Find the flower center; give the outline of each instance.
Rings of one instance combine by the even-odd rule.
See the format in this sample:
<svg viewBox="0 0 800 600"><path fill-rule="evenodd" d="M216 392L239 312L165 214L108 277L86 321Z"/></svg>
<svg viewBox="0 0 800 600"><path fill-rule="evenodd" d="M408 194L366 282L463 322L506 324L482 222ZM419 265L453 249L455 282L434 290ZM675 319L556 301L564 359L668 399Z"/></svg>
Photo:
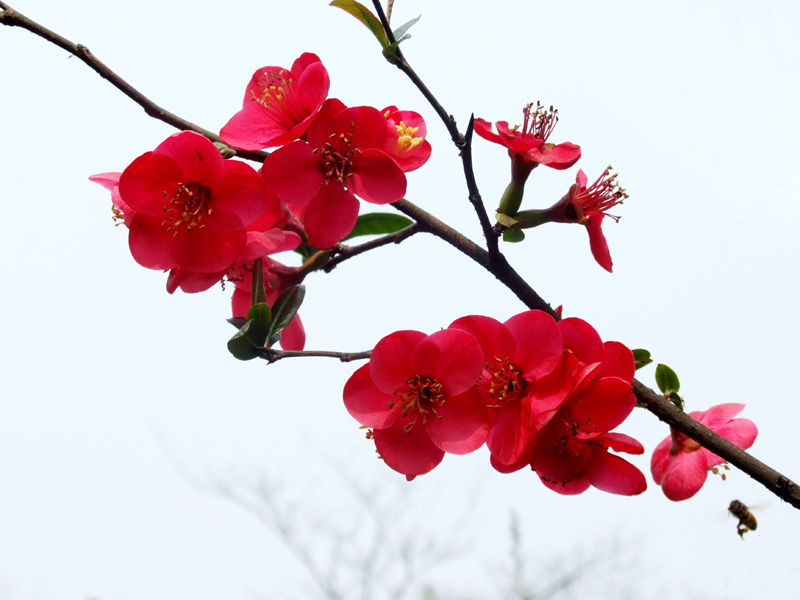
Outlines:
<svg viewBox="0 0 800 600"><path fill-rule="evenodd" d="M538 100L534 111L532 102L527 105L523 108L524 119L522 129L522 137L533 137L546 142L554 129L558 121L557 110L550 106L549 110L545 110ZM514 129L520 128L516 125Z"/></svg>
<svg viewBox="0 0 800 600"><path fill-rule="evenodd" d="M575 195L573 202L579 204L583 212L581 223L586 224L593 215L603 214L619 222L620 217L605 212L629 197L625 189L621 188L616 180L617 174L609 175L612 166L609 166L593 184Z"/></svg>
<svg viewBox="0 0 800 600"><path fill-rule="evenodd" d="M278 71L266 71L259 76L258 86L262 93L257 96L251 89L251 100L263 107L270 116L288 129L301 122L308 116L294 99L294 95L291 74L283 70Z"/></svg>
<svg viewBox="0 0 800 600"><path fill-rule="evenodd" d="M500 408L512 401L518 399L526 384L521 372L511 365L508 358L502 359L498 357L494 357L495 364L489 363L484 368L484 372L478 383L478 388L492 399L492 403L487 405L492 408Z"/></svg>
<svg viewBox="0 0 800 600"><path fill-rule="evenodd" d="M178 182L176 194L163 209L167 216L161 225L167 227L166 232L174 231L174 237L178 234L181 228L188 232L197 227L202 230L206 226L202 222L204 215L210 215L212 211L210 204L211 195L208 188L195 183L186 185ZM168 197L165 190L164 195Z"/></svg>
<svg viewBox="0 0 800 600"><path fill-rule="evenodd" d="M420 416L422 420L422 426L426 424L428 415L433 414L440 420L443 415L438 415L436 409L444 404L445 399L442 388L442 384L436 380L416 374L415 378L407 380L408 391L401 396L402 418L408 418L409 422L404 425L403 429L405 433L409 433ZM394 409L395 403L391 402L389 407Z"/></svg>
<svg viewBox="0 0 800 600"><path fill-rule="evenodd" d="M414 136L418 131L420 127L408 127L401 121L395 126L398 134L397 149L398 154L402 154L411 150L422 142L423 138Z"/></svg>
<svg viewBox="0 0 800 600"><path fill-rule="evenodd" d="M353 164L354 155L361 156L361 149L353 147L353 140L354 136L352 132L347 133L331 134L320 153L320 158L323 164L324 173L323 184L328 184L331 179L336 179L346 187L346 179L354 175L350 171ZM351 122L351 130L356 126ZM314 149L315 154L321 149Z"/></svg>

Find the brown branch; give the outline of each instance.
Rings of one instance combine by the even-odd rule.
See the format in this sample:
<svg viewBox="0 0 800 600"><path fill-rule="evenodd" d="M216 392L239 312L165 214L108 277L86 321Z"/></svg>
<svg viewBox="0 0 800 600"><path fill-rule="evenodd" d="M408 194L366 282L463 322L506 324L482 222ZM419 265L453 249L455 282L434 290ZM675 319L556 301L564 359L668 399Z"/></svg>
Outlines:
<svg viewBox="0 0 800 600"><path fill-rule="evenodd" d="M690 417L663 397L637 380L633 381L633 389L639 403L661 420L671 425L749 475L783 500L800 509L800 487L790 479L768 466ZM515 294L528 308L542 310L560 319L550 307L508 263L501 253L494 260L490 259L488 252L458 232L407 200L402 200L392 204L395 208L414 219L422 228L449 243L493 274Z"/></svg>
<svg viewBox="0 0 800 600"><path fill-rule="evenodd" d="M721 436L702 425L665 398L635 379L633 383L634 392L640 404L655 415L662 421L667 423L698 442L705 448L720 456L746 473L776 495L800 510L800 486Z"/></svg>
<svg viewBox="0 0 800 600"><path fill-rule="evenodd" d="M74 44L65 38L33 21L16 11L4 2L0 2L0 24L12 27L21 27L41 37L77 57L114 86L144 109L145 113L151 117L162 121L180 130L188 130L196 132L215 142L223 142L218 135L184 119L160 107L133 87L93 55L87 47L80 44ZM251 151L235 149L238 157L262 163L269 153L262 151Z"/></svg>
<svg viewBox="0 0 800 600"><path fill-rule="evenodd" d="M308 357L319 357L336 358L343 362L349 362L359 360L366 360L371 356L372 350L360 352L353 352L349 353L329 351L289 351L277 350L266 348L259 349L263 358L271 364L285 358Z"/></svg>
<svg viewBox="0 0 800 600"><path fill-rule="evenodd" d="M462 234L414 204L404 198L390 205L415 220L423 231L426 231L442 239L466 255L491 273L515 294L524 304L530 308L544 311L558 318L555 312L545 300L534 290L527 283L510 265L500 252L494 258L484 249Z"/></svg>
<svg viewBox="0 0 800 600"><path fill-rule="evenodd" d="M437 113L447 129L461 157L469 194L469 199L475 210L485 237L489 254L493 258L499 254L497 236L494 232L479 191L475 176L472 162L471 145L474 122L474 115L472 115L465 135L461 134L453 116L448 113L411 67L397 45L395 50L394 59L390 61L407 76L420 91ZM379 0L372 1L390 43L396 43L395 38L388 21L384 14Z"/></svg>
<svg viewBox="0 0 800 600"><path fill-rule="evenodd" d="M354 246L348 246L343 244L339 244L335 247L336 255L326 263L322 270L328 274L339 264L351 258L360 254L379 247L390 244L398 244L421 230L418 224L414 223L397 232L385 235L375 240Z"/></svg>

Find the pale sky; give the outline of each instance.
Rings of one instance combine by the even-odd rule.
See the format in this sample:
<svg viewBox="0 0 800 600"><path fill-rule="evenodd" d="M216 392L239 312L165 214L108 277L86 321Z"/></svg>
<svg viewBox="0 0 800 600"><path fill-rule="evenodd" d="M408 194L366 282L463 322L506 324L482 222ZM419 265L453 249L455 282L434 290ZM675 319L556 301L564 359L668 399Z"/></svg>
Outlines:
<svg viewBox="0 0 800 600"><path fill-rule="evenodd" d="M571 499L548 491L529 470L503 476L491 468L485 448L467 457L447 456L441 466L411 483L375 460L374 448L342 406L341 387L357 366L321 359L241 363L227 353L230 290L169 296L165 274L138 267L129 254L125 228L112 225L108 193L86 179L94 173L120 170L175 131L155 120L74 57L21 29L0 28L2 143L0 147L0 262L6 281L0 329L0 599L205 600L325 597L275 533L211 487L248 491L256 480L269 481L278 506L293 512L298 534L317 554L343 558L336 575L347 581L352 553L369 547L370 523L350 491L358 481L388 528L379 546L434 539L461 551L448 563L418 574L407 598L422 598L421 585L433 585L442 598L501 599L510 566L509 513L518 514L527 577L540 584L581 552L605 552L619 561L587 576L582 590L596 598L769 600L800 597L800 514L734 468L724 482L713 475L695 499L671 503L649 477L650 454L669 429L640 409L619 429L643 442L647 454L629 459L648 475L648 492L632 499L591 490ZM678 372L688 411L741 401L760 432L752 453L796 481L800 479L796 461L798 297L797 263L800 258L800 76L799 7L789 0L672 2L514 1L450 3L396 0L394 24L422 15L403 48L407 58L464 130L470 115L517 124L528 101L556 106L561 119L551 139L581 145L583 159L569 171L538 169L528 182L525 208L546 208L564 194L581 167L592 181L610 163L631 196L617 211L623 220L605 227L616 271L609 275L594 262L583 228L551 225L531 233L525 243L501 247L511 262L545 299L592 323L604 338L647 349ZM352 17L317 0L289 2L143 0L134 4L19 0L11 6L92 52L161 106L213 131L238 110L249 76L263 65L289 66L303 52L317 53L331 74L331 94L349 105L398 106L425 116L434 153L427 166L409 175L408 199L480 241L456 152L434 113L404 76L382 59L378 44ZM486 314L503 321L525 307L492 277L432 236L418 235L397 246L379 249L309 278L303 314L310 349L363 351L397 329L436 330L467 314ZM491 212L508 181L508 157L498 146L475 139L477 182ZM759 528L740 541L726 509L733 498L758 507ZM388 570L374 586L379 599L398 572ZM332 542L329 533L354 524L358 533ZM653 387L652 366L637 375Z"/></svg>

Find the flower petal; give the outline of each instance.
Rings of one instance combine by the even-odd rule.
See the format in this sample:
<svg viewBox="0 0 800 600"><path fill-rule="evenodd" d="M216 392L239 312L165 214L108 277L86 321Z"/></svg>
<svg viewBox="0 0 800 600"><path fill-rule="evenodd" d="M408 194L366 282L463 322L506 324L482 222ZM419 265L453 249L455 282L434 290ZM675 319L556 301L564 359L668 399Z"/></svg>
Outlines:
<svg viewBox="0 0 800 600"><path fill-rule="evenodd" d="M386 394L377 388L370 377L370 365L366 364L359 368L348 380L344 387L343 396L345 406L350 415L365 427L383 429L390 426L395 422L400 411L400 406L393 406L397 398L392 394Z"/></svg>
<svg viewBox="0 0 800 600"><path fill-rule="evenodd" d="M437 417L429 418L425 426L428 435L434 444L446 452L456 454L466 454L478 449L485 443L489 431L488 420L488 411L480 393L474 387L462 394L447 398L442 406L437 409Z"/></svg>
<svg viewBox="0 0 800 600"><path fill-rule="evenodd" d="M395 332L383 338L378 342L373 350L369 364L371 377L377 388L386 393L398 392L403 393L408 389L408 380L416 374L411 365L411 357L414 350L427 336L423 332L409 330Z"/></svg>
<svg viewBox="0 0 800 600"><path fill-rule="evenodd" d="M483 353L474 337L465 331L450 329L445 329L432 334L418 344L414 350L411 359L411 373L427 376L437 380L442 384L447 395L456 396L465 392L474 386L481 374L485 363Z"/></svg>
<svg viewBox="0 0 800 600"><path fill-rule="evenodd" d="M645 476L639 469L619 456L613 455L606 451L596 450L593 454L591 463L586 474L591 485L603 491L616 494L631 496L643 493L647 488Z"/></svg>
<svg viewBox="0 0 800 600"><path fill-rule="evenodd" d="M381 457L390 468L411 478L429 472L442 461L445 452L436 446L428 436L424 427L415 425L406 433L401 425L396 425L392 427L374 430L373 436L377 450Z"/></svg>

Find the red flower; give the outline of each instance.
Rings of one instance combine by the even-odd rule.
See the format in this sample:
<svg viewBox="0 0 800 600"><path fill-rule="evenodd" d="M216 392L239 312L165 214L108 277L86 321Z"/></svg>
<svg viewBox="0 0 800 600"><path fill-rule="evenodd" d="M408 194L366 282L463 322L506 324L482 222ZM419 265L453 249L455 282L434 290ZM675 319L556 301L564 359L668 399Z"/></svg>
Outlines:
<svg viewBox="0 0 800 600"><path fill-rule="evenodd" d="M244 248L247 240L246 226L255 220L266 210L269 198L263 181L257 172L243 162L223 160L218 149L206 138L193 132L185 131L170 136L152 152L148 152L133 161L122 174L119 181L119 195L135 213L130 222L129 244L134 259L146 268L168 270L179 266L200 273L212 273L224 270L231 266Z"/></svg>
<svg viewBox="0 0 800 600"><path fill-rule="evenodd" d="M400 111L394 106L389 106L382 111L387 120L389 128L389 134L383 150L396 162L403 172L410 172L422 166L429 158L431 154L431 144L425 139L427 132L426 125L421 115L412 111Z"/></svg>
<svg viewBox="0 0 800 600"><path fill-rule="evenodd" d="M247 87L243 103L243 109L233 116L220 132L221 138L228 144L241 149L254 150L282 145L297 139L303 135L326 98L330 84L328 72L315 54L304 53L293 64L291 70L273 66L264 67L255 72Z"/></svg>
<svg viewBox="0 0 800 600"><path fill-rule="evenodd" d="M419 331L398 331L380 340L373 351L370 362L357 370L344 387L344 403L349 413L364 426L371 428L377 451L389 467L405 475L408 480L428 472L441 462L445 453L464 454L474 451L485 442L488 432L488 416L486 406L475 386L484 364L483 352L473 336L461 330L446 329L427 336Z"/></svg>
<svg viewBox="0 0 800 600"><path fill-rule="evenodd" d="M608 492L626 495L639 494L647 488L644 476L637 468L617 456L608 454L608 449L630 453L642 453L643 449L637 441L625 435L609 432L623 422L634 408L636 401L631 385L635 370L633 355L628 348L617 342L603 342L595 330L582 319L570 318L559 321L564 347L563 358L552 376L562 375L574 383L568 397L534 442L528 457L528 462L546 486L564 495L584 492L591 485ZM509 465L505 470L514 470L522 465Z"/></svg>
<svg viewBox="0 0 800 600"><path fill-rule="evenodd" d="M595 260L607 271L612 272L612 262L607 242L601 228L603 218L607 216L616 221L620 221L618 216L610 215L607 211L629 197L616 181L617 174L609 176L610 165L591 186L587 187L588 179L583 171L579 170L576 177L576 183L571 186L567 194L557 203L546 211L554 222L579 223L586 226L590 241L590 247Z"/></svg>
<svg viewBox="0 0 800 600"><path fill-rule="evenodd" d="M655 483L662 486L663 492L670 500L679 501L692 497L700 490L707 478L708 471L718 465L725 463L724 459L702 447L699 443L672 428L671 436L662 441L654 450L651 462L651 471ZM748 419L733 419L745 408L744 404L729 403L714 406L706 411L697 411L689 413L691 417L740 448L747 449L753 444L758 433L756 425Z"/></svg>
<svg viewBox="0 0 800 600"><path fill-rule="evenodd" d="M549 315L541 311L532 310L514 316L503 324L487 316L470 316L457 319L449 328L470 332L478 341L484 353L484 368L478 383L478 388L489 410L492 424L487 442L494 463L508 465L527 460L530 444L563 403L572 386L572 381L565 377L548 377L559 363L562 353L562 336L556 321Z"/></svg>
<svg viewBox="0 0 800 600"><path fill-rule="evenodd" d="M307 141L295 141L271 153L264 162L261 174L281 200L297 208L304 208L303 218L309 244L318 248L328 248L336 244L353 229L358 215L359 205L356 194L368 202L383 204L395 202L404 196L406 188L405 175L395 162L381 149L386 146L388 133L386 119L377 109L367 106L347 108L337 99L328 99L307 133Z"/></svg>
<svg viewBox="0 0 800 600"><path fill-rule="evenodd" d="M544 110L538 102L534 111L532 103L523 108L524 118L522 127L516 126L511 129L506 121L496 122L497 133L493 133L491 123L479 118L475 119L474 131L485 139L504 146L509 149L509 155L513 161L528 165L529 169L541 164L560 170L566 169L575 164L581 155L580 146L567 142L557 145L547 142L558 120L556 109Z"/></svg>

